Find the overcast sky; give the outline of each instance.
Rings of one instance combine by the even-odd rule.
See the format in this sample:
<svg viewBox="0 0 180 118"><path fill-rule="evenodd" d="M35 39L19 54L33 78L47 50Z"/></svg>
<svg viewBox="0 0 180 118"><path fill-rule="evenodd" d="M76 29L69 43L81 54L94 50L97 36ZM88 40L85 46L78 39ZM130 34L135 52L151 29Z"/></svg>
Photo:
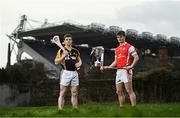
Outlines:
<svg viewBox="0 0 180 118"><path fill-rule="evenodd" d="M0 20L0 67L5 67L7 60L7 46L9 39L4 34L10 34L15 28L18 24L18 19L22 14L26 14L29 19L33 19L38 21L42 21L47 18L49 22L54 22L70 20L85 25L89 24L92 22L98 22L106 25L106 27L111 25L115 25L123 28L124 30L129 29L135 29L139 31L139 33L146 31L151 32L155 35L159 33L164 34L169 37L174 36L180 37L180 0L4 0L0 2L0 13L1 11ZM12 62L15 63L15 55L13 54L12 58Z"/></svg>

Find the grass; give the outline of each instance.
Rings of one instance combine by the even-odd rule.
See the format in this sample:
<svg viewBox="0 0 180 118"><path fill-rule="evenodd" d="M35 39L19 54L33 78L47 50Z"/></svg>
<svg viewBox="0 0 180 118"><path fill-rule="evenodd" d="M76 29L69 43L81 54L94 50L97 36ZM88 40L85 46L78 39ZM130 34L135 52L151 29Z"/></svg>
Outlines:
<svg viewBox="0 0 180 118"><path fill-rule="evenodd" d="M127 117L125 116L132 117L155 117L153 116L160 117L180 117L180 103L174 104L140 104L135 108L133 108L129 105L127 105L123 108L119 108L117 103L106 103L102 104L98 103L89 103L91 104L87 104L79 105L79 107L77 110L73 109L72 109L70 105L66 105L64 111L60 111L60 113L57 109L57 106L53 106L33 107L26 107L6 108L1 108L0 111L0 117L60 117L58 116L67 117L120 117L122 116Z"/></svg>

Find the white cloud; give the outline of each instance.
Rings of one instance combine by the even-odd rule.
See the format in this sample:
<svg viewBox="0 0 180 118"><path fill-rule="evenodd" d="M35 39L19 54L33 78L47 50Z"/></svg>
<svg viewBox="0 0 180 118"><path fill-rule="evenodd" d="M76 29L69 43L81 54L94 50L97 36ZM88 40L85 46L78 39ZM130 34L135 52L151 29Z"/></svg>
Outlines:
<svg viewBox="0 0 180 118"><path fill-rule="evenodd" d="M131 25L135 26L134 28L142 31L144 30L148 30L154 33L163 33L168 35L169 36L175 35L176 36L180 36L180 32L178 30L180 27L180 1L162 1L152 2L148 1L150 2L143 2L140 4L136 6L131 7L127 7L122 9L117 12L118 19L125 25L129 23L129 27L131 27ZM138 28L140 24L141 24L146 27L141 28L143 27Z"/></svg>
<svg viewBox="0 0 180 118"><path fill-rule="evenodd" d="M180 26L179 21L180 23L180 15L179 6L180 2L177 0L117 0L1 0L0 9L1 9L0 22L0 57L0 67L5 66L7 59L7 46L9 39L4 34L10 34L15 28L18 24L18 19L22 14L26 14L30 18L35 20L42 21L47 18L49 22L55 22L68 20L72 20L85 25L89 24L92 22L99 22L109 26L110 25L117 25L123 28L123 29L132 28L136 29L140 31L149 31L155 33L163 33L172 36L170 35L180 36L178 26ZM13 55L12 60L15 61L15 55Z"/></svg>

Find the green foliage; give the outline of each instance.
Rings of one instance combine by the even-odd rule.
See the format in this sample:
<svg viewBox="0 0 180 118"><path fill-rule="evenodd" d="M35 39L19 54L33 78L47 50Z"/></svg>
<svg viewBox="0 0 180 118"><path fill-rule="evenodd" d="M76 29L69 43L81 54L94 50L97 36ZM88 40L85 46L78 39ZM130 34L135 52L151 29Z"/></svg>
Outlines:
<svg viewBox="0 0 180 118"><path fill-rule="evenodd" d="M180 86L178 86L180 83L180 72L178 71L173 70L169 69L162 68L151 71L142 73L141 73L135 76L134 80L135 88L139 97L139 101L152 102L178 102L180 99L180 95L179 90L180 92Z"/></svg>
<svg viewBox="0 0 180 118"><path fill-rule="evenodd" d="M134 79L139 80L139 79L142 80L147 80L145 81L150 80L157 79L159 80L164 79L168 80L166 79L180 79L180 72L178 71L172 70L170 69L161 68L157 69L150 71L140 73L135 76Z"/></svg>
<svg viewBox="0 0 180 118"><path fill-rule="evenodd" d="M25 61L22 61L13 65L14 66L11 66L5 69L4 68L0 69L0 81L1 85L3 83L11 83L9 84L14 83L12 84L17 83L30 83L34 81L41 80L45 78L46 78L46 77L43 64L41 63L36 62L28 60L23 60Z"/></svg>

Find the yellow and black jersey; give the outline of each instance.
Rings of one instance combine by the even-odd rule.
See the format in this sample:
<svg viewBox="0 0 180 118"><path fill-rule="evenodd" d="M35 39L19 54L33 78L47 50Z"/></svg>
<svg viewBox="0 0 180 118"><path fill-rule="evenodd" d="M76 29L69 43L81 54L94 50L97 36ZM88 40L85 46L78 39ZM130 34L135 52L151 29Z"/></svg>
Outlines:
<svg viewBox="0 0 180 118"><path fill-rule="evenodd" d="M73 48L70 50L69 50L65 48L68 52L68 54L62 62L61 64L63 69L72 71L76 70L75 63L79 62L80 58L80 54L78 50L74 48ZM61 57L63 52L63 50L61 49L57 52L56 59L57 59Z"/></svg>

